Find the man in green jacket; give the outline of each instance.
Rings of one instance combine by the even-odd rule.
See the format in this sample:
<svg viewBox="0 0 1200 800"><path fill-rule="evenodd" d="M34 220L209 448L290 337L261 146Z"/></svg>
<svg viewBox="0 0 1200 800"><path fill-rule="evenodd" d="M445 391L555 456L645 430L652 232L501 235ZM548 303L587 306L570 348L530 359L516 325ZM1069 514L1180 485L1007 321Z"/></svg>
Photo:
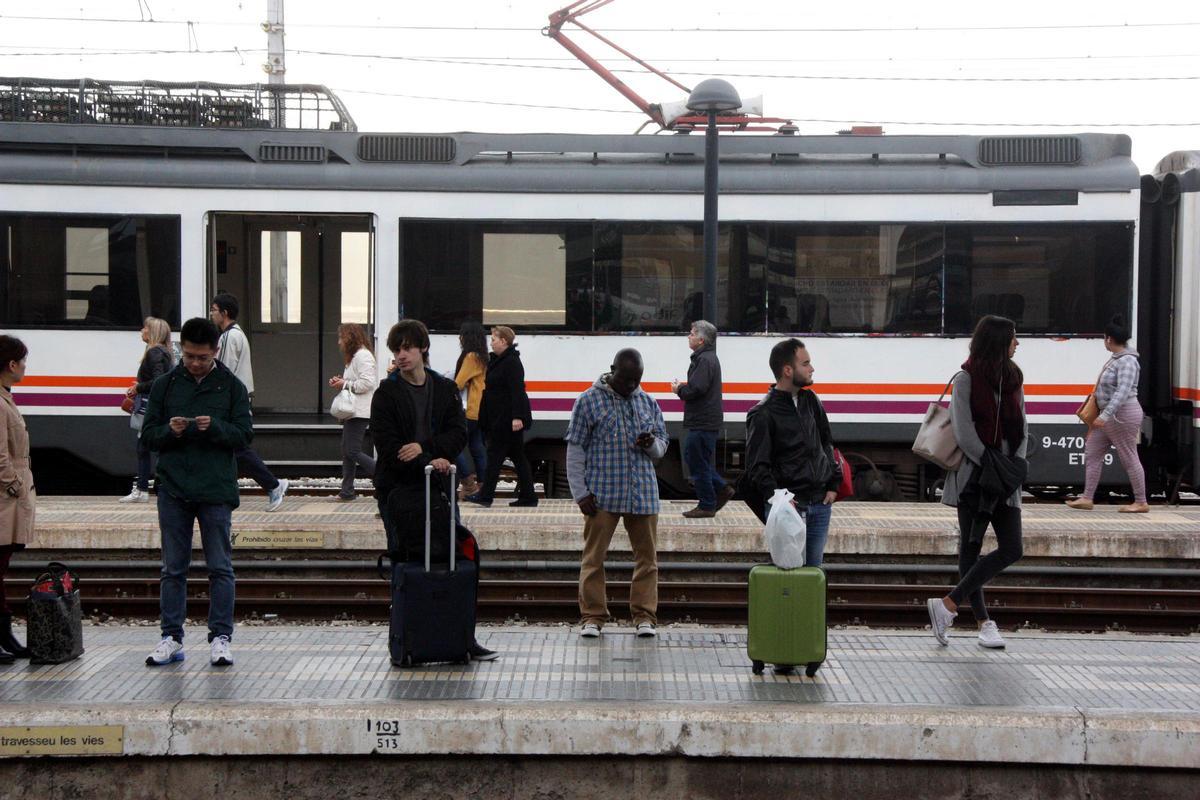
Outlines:
<svg viewBox="0 0 1200 800"><path fill-rule="evenodd" d="M177 367L155 380L150 393L142 435L159 455L156 473L163 562L160 581L161 641L145 661L149 665L161 665L183 660L183 626L186 616L186 582L191 559L193 528L198 520L210 585L209 639L211 663L216 666L232 666L231 642L235 596L235 579L232 567L231 514L239 504L235 452L247 446L253 437L249 397L246 387L217 359L219 331L210 320L193 317L181 329L182 360Z"/></svg>

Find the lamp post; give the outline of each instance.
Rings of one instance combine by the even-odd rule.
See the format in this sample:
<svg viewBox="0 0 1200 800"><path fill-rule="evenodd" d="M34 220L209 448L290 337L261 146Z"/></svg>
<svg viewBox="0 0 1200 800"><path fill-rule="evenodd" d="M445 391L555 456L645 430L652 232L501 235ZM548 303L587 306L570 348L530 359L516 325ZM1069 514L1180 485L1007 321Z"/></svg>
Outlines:
<svg viewBox="0 0 1200 800"><path fill-rule="evenodd" d="M718 165L718 135L716 123L718 113L734 111L741 106L741 100L735 88L729 82L719 79L707 79L698 84L688 97L687 106L690 111L707 116L704 171L704 213L703 234L704 256L704 294L703 311L706 320L717 325L717 249L718 227L717 209Z"/></svg>

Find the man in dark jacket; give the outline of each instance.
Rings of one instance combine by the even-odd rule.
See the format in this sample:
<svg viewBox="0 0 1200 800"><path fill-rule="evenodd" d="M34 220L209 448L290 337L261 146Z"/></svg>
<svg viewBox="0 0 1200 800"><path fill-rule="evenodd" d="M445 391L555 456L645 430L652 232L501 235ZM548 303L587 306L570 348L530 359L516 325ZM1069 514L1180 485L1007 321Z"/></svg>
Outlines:
<svg viewBox="0 0 1200 800"><path fill-rule="evenodd" d="M491 333L491 354L485 378L485 385L479 413L479 424L487 443L486 471L480 491L463 499L487 507L491 506L503 461L510 458L517 474L518 499L509 506L534 507L538 505L531 468L524 451L524 438L532 426L531 405L525 386L525 374L520 355L515 346L515 332L507 326L493 326Z"/></svg>
<svg viewBox="0 0 1200 800"><path fill-rule="evenodd" d="M388 499L393 492L404 491L424 506L424 467L431 465L439 477L447 475L454 460L467 444L466 420L457 386L454 381L428 369L430 340L426 326L418 320L403 320L392 326L387 337L387 346L394 356L395 370L380 385L372 398L370 427L377 452L375 477L376 497L390 543L400 541L400 532L390 529L395 522L390 513ZM469 653L474 660L494 660L498 654L474 642ZM444 482L441 488L450 503L455 502L446 478L439 478Z"/></svg>
<svg viewBox="0 0 1200 800"><path fill-rule="evenodd" d="M761 520L766 520L767 501L778 488L786 488L795 495L794 504L805 517L807 531L805 566L820 566L828 533L832 507L841 478L840 468L833 455L833 442L829 422L817 395L809 389L814 371L808 351L800 340L791 337L779 343L771 350L769 363L777 382L764 398L747 413L746 492L747 503Z"/></svg>
<svg viewBox="0 0 1200 800"><path fill-rule="evenodd" d="M147 658L147 665L160 665L183 660L183 626L186 615L186 583L191 559L194 524L198 521L209 579L209 622L210 662L219 667L233 664L230 642L233 631L235 576L232 568L231 511L239 505L235 452L249 445L253 435L248 390L225 366L217 362L219 331L209 319L188 319L181 329L182 360L174 369L156 379L151 388L142 435L159 455L156 474L163 563L160 582L161 642Z"/></svg>
<svg viewBox="0 0 1200 800"><path fill-rule="evenodd" d="M705 320L697 320L692 326L687 340L692 353L686 382L672 381L672 389L684 402L683 426L686 432L683 448L683 455L698 498L698 507L682 513L685 518L712 518L734 496L734 490L726 484L717 471L715 464L716 443L723 424L723 405L721 367L715 349L717 333L715 326Z"/></svg>

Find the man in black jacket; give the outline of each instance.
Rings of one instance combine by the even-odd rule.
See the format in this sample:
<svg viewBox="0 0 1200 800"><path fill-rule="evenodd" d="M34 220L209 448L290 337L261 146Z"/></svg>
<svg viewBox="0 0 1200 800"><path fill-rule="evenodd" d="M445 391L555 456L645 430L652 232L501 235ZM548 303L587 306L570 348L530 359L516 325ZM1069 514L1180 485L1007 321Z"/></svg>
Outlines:
<svg viewBox="0 0 1200 800"><path fill-rule="evenodd" d="M759 518L765 521L768 500L778 488L786 488L795 495L793 503L805 517L807 531L805 566L820 566L828 533L832 507L841 478L840 468L833 455L833 443L829 421L816 393L806 388L812 385L813 365L803 342L792 337L779 343L771 351L769 363L777 383L760 402L747 413L746 502Z"/></svg>
<svg viewBox="0 0 1200 800"><path fill-rule="evenodd" d="M406 491L423 507L424 497L424 469L427 464L433 467L449 502L455 502L446 478L452 463L467 441L465 416L456 383L428 369L429 334L424 324L415 320L403 320L390 328L386 342L397 368L376 390L371 405L370 427L377 452L375 477L376 497L388 536L389 545L400 540L399 532L391 529L395 522L389 513L388 498L394 491ZM469 652L474 660L494 660L498 655L475 642Z"/></svg>
<svg viewBox="0 0 1200 800"><path fill-rule="evenodd" d="M717 330L714 325L704 320L697 320L692 326L688 336L688 345L692 352L686 382L672 381L672 389L684 402L683 426L686 432L683 448L684 459L696 492L698 503L697 507L683 513L684 518L711 518L733 497L734 492L719 475L715 465L716 442L723 424L723 403L721 366L715 350Z"/></svg>

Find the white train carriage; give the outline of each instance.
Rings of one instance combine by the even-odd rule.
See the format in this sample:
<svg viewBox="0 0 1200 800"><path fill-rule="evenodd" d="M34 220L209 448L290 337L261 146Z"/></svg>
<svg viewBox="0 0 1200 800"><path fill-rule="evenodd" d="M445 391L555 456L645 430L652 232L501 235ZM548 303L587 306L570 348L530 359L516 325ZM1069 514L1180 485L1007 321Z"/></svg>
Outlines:
<svg viewBox="0 0 1200 800"><path fill-rule="evenodd" d="M683 412L668 383L685 374L689 354L682 334L701 311L703 140L693 136L371 134L346 131L234 130L0 123L0 259L4 260L0 325L29 340L30 376L17 390L43 463L65 470L64 458L113 476L133 472L132 440L118 404L141 356L137 330L147 313L172 323L203 313L217 289L238 294L254 352L256 420L261 453L282 472L332 472L339 462L327 377L341 370L335 339L339 322L360 321L373 328L382 362L387 326L402 316L423 319L434 333L432 365L448 372L457 356L457 328L467 318L516 328L536 417L529 450L561 478L562 436L573 400L628 345L643 351L646 388L659 400L676 435ZM766 354L783 334L806 339L838 441L883 471L864 470L863 494L926 496L938 477L907 450L922 414L963 361L974 320L988 312L1016 319L1034 447L1030 480L1057 486L1082 481L1083 433L1073 414L1102 363L1101 330L1116 311L1138 323L1139 179L1126 136L1081 134L1049 137L775 136L724 137L721 143L718 324L727 416L719 457L730 472L739 469L745 413L771 381ZM677 450L661 470L666 486L685 490Z"/></svg>

